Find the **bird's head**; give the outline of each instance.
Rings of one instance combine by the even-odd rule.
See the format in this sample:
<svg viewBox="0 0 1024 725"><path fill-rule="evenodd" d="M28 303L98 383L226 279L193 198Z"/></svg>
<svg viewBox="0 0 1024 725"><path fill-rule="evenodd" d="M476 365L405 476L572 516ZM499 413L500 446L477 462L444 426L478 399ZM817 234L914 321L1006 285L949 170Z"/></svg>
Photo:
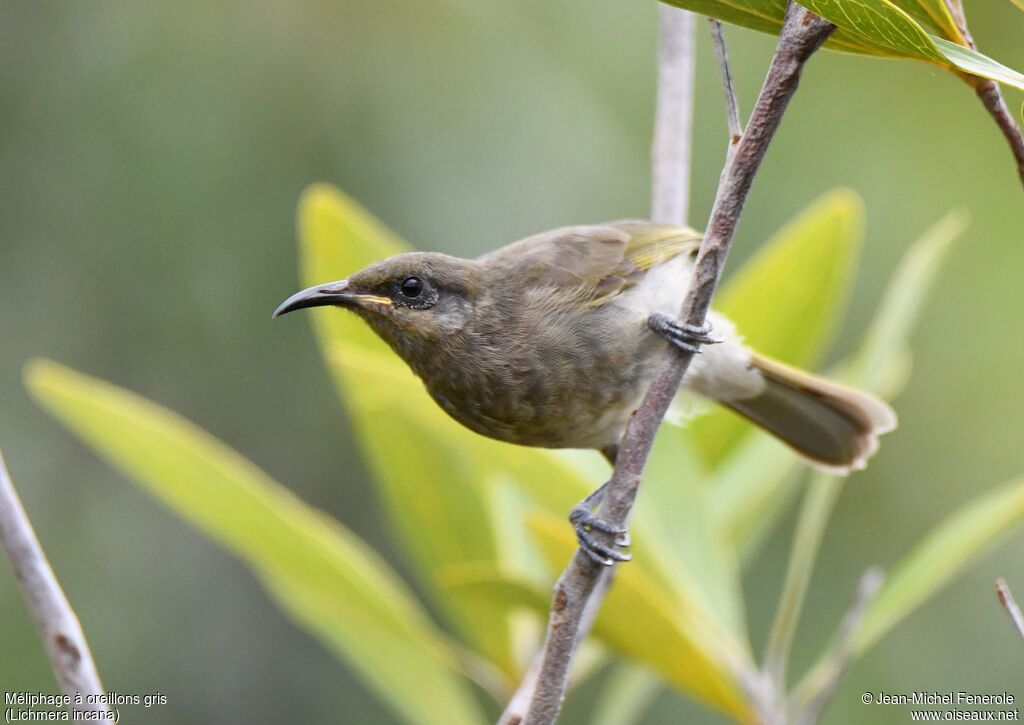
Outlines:
<svg viewBox="0 0 1024 725"><path fill-rule="evenodd" d="M379 336L410 364L417 356L429 354L431 349L462 329L471 318L480 283L479 263L436 253L414 252L398 255L373 264L343 280L311 287L294 294L282 303L273 314L274 318L299 309L323 306L341 307L355 312L365 319Z"/></svg>

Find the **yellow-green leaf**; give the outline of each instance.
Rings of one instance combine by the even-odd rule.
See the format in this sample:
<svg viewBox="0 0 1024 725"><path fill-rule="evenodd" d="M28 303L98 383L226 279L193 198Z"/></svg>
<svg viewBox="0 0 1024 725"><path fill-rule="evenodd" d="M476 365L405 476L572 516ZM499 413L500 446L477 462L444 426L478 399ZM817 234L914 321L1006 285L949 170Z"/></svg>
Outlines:
<svg viewBox="0 0 1024 725"><path fill-rule="evenodd" d="M878 595L871 601L863 618L851 634L852 654L861 655L948 583L967 565L1009 533L1012 528L1024 521L1024 477L1020 477L974 500L931 530L920 543L895 566ZM794 689L793 700L798 706L810 702L826 687L836 671L835 659L826 653Z"/></svg>
<svg viewBox="0 0 1024 725"><path fill-rule="evenodd" d="M906 252L892 276L859 350L842 375L845 379L885 397L893 397L903 386L909 374L910 362L909 336L918 319L952 242L965 231L968 221L967 211L960 209L951 212L928 229Z"/></svg>
<svg viewBox="0 0 1024 725"><path fill-rule="evenodd" d="M948 38L962 43L963 38L945 0L892 0L892 2L910 15L924 27L931 31L935 31Z"/></svg>
<svg viewBox="0 0 1024 725"><path fill-rule="evenodd" d="M715 308L731 319L752 349L794 365L812 368L831 341L842 318L853 282L863 233L863 205L859 196L851 190L839 189L825 194L776 234L733 276L726 281L715 302ZM712 467L718 465L752 427L735 414L722 410L715 410L692 421L689 428L702 454Z"/></svg>
<svg viewBox="0 0 1024 725"><path fill-rule="evenodd" d="M770 436L748 436L730 455L716 471L708 486L709 503L715 523L739 554L741 561L749 561L757 550L757 545L776 522L795 491L798 473L804 466L792 451Z"/></svg>
<svg viewBox="0 0 1024 725"><path fill-rule="evenodd" d="M786 0L662 0L663 2L701 14L718 18L726 22L775 35L779 35L787 4ZM841 26L826 41L826 46L835 50L870 55L897 57L901 55L882 45L869 40L859 33Z"/></svg>
<svg viewBox="0 0 1024 725"><path fill-rule="evenodd" d="M481 722L481 716L442 633L437 630L408 589L376 553L334 520L301 501L244 458L173 412L114 386L48 361L35 361L26 370L26 385L39 403L140 486L249 565L287 613L339 655L406 722L433 725Z"/></svg>
<svg viewBox="0 0 1024 725"><path fill-rule="evenodd" d="M746 639L744 605L740 583L740 571L734 547L715 517L710 499L713 485L700 465L700 458L686 429L665 425L658 432L645 471L645 481L634 509L635 522L633 529L656 542L657 567L672 584L672 588L686 596L707 600L710 612L719 624L739 639Z"/></svg>
<svg viewBox="0 0 1024 725"><path fill-rule="evenodd" d="M803 5L834 23L837 27L825 46L840 51L887 57L914 59L936 64L948 70L962 71L1024 89L1024 76L976 51L965 46L964 38L941 0L806 0ZM662 0L669 4L777 36L780 31L786 4L783 0ZM1019 5L1022 0L1011 0Z"/></svg>
<svg viewBox="0 0 1024 725"><path fill-rule="evenodd" d="M727 2L723 0L663 0L669 4L700 14L717 18L730 23L772 34L778 34L785 11L787 0L731 0Z"/></svg>
<svg viewBox="0 0 1024 725"><path fill-rule="evenodd" d="M866 45L873 45L899 56L941 63L945 59L937 48L931 36L906 12L888 0L802 0L801 4L855 36Z"/></svg>
<svg viewBox="0 0 1024 725"><path fill-rule="evenodd" d="M882 589L869 607L853 638L858 652L863 652L955 577L960 570L1024 519L1024 477L1020 477L978 498L939 524L909 553L894 567Z"/></svg>
<svg viewBox="0 0 1024 725"><path fill-rule="evenodd" d="M863 342L851 362L840 367L835 376L890 399L901 389L909 374L911 363L909 337L952 242L966 228L966 213L957 209L931 227L905 253L891 278ZM779 443L763 436L746 439L715 472L716 476L710 486L712 507L719 525L723 526L744 559L755 549L757 543L778 519L795 490L797 458Z"/></svg>
<svg viewBox="0 0 1024 725"><path fill-rule="evenodd" d="M592 709L593 715L590 725L635 725L641 722L645 713L650 709L662 689L662 685L658 678L646 668L626 663L619 663L606 680Z"/></svg>
<svg viewBox="0 0 1024 725"><path fill-rule="evenodd" d="M996 61L973 49L939 38L934 38L936 46L946 60L960 70L973 75L986 78L1024 90L1024 74L1014 70Z"/></svg>

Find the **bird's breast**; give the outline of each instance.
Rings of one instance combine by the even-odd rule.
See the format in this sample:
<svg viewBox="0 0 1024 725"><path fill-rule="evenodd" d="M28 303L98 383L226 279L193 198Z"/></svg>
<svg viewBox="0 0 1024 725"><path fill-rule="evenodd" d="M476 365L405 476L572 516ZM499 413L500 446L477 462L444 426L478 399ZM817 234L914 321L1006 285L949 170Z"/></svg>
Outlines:
<svg viewBox="0 0 1024 725"><path fill-rule="evenodd" d="M509 315L499 324L482 325L445 341L443 346L415 369L437 403L454 418L477 433L522 445L549 447L599 448L616 442L653 376L659 359L656 351L664 348L647 329L644 310L607 306L572 314L549 311L547 315Z"/></svg>

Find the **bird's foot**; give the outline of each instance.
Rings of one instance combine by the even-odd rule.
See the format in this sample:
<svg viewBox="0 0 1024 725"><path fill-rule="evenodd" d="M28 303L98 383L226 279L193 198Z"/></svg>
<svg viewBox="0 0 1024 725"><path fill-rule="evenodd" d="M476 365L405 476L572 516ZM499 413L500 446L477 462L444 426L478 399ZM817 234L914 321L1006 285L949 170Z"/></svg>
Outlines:
<svg viewBox="0 0 1024 725"><path fill-rule="evenodd" d="M630 547L630 539L627 529L613 526L599 517L591 511L585 500L573 508L569 516L569 520L574 529L581 548L586 555L595 562L604 566L611 566L616 562L625 562L631 559L631 555L618 549ZM614 546L608 546L597 539L594 535L595 531L615 536Z"/></svg>
<svg viewBox="0 0 1024 725"><path fill-rule="evenodd" d="M649 328L663 337L669 342L680 349L693 353L699 353L701 344L715 344L723 342L723 338L711 337L712 325L706 320L700 327L681 322L663 313L653 313L648 319Z"/></svg>

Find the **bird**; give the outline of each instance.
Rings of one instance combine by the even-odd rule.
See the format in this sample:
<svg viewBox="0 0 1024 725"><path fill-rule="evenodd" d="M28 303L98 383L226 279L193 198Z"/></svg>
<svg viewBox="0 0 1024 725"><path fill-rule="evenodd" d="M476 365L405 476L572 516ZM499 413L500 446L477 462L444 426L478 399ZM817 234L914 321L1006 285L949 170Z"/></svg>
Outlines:
<svg viewBox="0 0 1024 725"><path fill-rule="evenodd" d="M692 395L719 403L773 435L815 467L842 474L863 468L878 448L879 436L897 427L893 408L875 396L776 361L747 347L732 322L712 308L704 325L696 328L678 321L683 287L695 262L702 234L688 227L624 219L602 224L564 227L529 236L472 260L431 252L407 252L376 262L342 280L309 287L287 298L273 313L274 318L300 309L329 306L355 312L413 370L435 402L460 424L484 436L520 445L549 448L590 448L601 452L613 465L625 427L654 379L669 344L694 353L676 401ZM577 505L569 516L583 550L596 562L607 565L628 559L628 533L603 521L598 514L604 485ZM612 547L592 536L594 529L615 535Z"/></svg>

